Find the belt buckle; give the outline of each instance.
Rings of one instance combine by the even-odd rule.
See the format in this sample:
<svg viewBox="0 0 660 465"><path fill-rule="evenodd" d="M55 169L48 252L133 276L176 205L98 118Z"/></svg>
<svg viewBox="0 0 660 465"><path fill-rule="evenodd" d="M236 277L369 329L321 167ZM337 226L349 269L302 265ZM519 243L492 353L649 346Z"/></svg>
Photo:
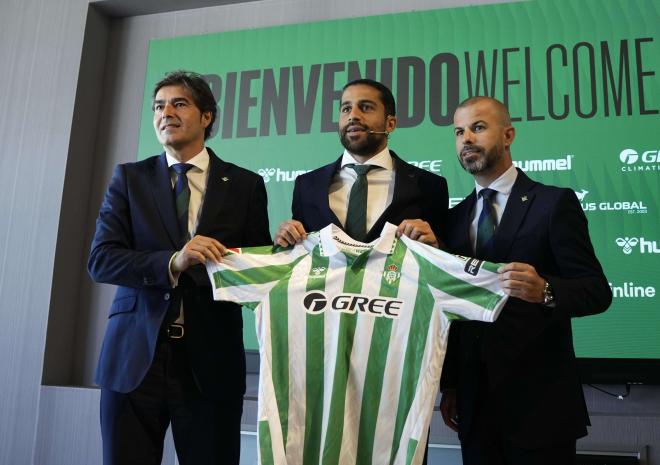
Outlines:
<svg viewBox="0 0 660 465"><path fill-rule="evenodd" d="M180 324L170 324L167 328L167 336L171 339L180 339L184 337L184 326Z"/></svg>

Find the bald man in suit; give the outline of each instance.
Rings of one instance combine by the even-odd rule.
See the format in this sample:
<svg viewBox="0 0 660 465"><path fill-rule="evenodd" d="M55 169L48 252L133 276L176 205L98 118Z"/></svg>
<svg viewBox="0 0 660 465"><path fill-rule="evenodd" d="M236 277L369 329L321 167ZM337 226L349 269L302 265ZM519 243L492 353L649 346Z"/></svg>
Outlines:
<svg viewBox="0 0 660 465"><path fill-rule="evenodd" d="M445 423L459 433L464 465L567 465L575 462L576 439L587 434L588 416L573 349L571 318L604 312L611 304L612 294L590 240L586 218L573 190L538 184L513 166L510 149L516 135L508 111L500 101L487 97L474 97L460 104L454 115L455 140L460 164L475 178L475 190L462 202L450 210L442 238L449 252L503 264L499 269L504 289L511 296L497 321L491 324L467 321L452 322L441 382L441 410Z"/></svg>

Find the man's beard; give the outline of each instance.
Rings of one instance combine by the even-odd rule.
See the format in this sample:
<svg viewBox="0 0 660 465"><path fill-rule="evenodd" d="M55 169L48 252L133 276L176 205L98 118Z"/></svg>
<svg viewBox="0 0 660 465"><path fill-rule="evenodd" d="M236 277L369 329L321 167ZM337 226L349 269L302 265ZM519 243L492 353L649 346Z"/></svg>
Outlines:
<svg viewBox="0 0 660 465"><path fill-rule="evenodd" d="M366 138L355 141L351 141L348 136L345 128L340 133L340 141L344 148L349 152L356 155L363 156L374 155L378 152L382 142L382 138L387 136L379 134L367 134ZM361 127L366 131L371 130L365 126Z"/></svg>
<svg viewBox="0 0 660 465"><path fill-rule="evenodd" d="M468 145L463 147L463 148L458 156L459 161L464 170L473 175L482 173L488 171L495 166L498 160L502 157L503 151L501 151L499 147L494 147L490 150L486 151L483 147L476 145ZM479 155L476 159L465 160L462 156L464 151L471 150L476 150Z"/></svg>

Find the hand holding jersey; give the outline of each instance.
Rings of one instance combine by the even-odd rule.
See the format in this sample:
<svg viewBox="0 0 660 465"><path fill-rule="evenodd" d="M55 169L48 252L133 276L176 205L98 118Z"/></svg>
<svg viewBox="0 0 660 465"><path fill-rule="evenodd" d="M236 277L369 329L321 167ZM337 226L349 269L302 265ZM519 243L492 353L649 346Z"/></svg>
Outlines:
<svg viewBox="0 0 660 465"><path fill-rule="evenodd" d="M170 269L173 274L182 272L191 266L198 264L204 264L210 260L219 263L227 248L214 238L200 235L196 235L184 245L182 249L175 253L171 260Z"/></svg>
<svg viewBox="0 0 660 465"><path fill-rule="evenodd" d="M293 219L284 221L280 224L274 238L274 243L282 247L288 247L300 243L307 238L307 233L302 223Z"/></svg>

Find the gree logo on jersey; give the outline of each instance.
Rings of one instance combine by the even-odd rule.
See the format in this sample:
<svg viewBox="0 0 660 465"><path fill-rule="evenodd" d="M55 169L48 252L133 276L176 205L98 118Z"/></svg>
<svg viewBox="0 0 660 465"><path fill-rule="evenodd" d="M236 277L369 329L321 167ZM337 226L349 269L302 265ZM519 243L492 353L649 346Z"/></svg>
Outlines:
<svg viewBox="0 0 660 465"><path fill-rule="evenodd" d="M319 314L327 310L351 314L360 313L376 317L398 318L403 305L403 301L399 299L388 298L384 297L373 297L361 294L343 293L329 298L324 292L318 291L308 291L303 298L303 305L308 313L313 314Z"/></svg>

